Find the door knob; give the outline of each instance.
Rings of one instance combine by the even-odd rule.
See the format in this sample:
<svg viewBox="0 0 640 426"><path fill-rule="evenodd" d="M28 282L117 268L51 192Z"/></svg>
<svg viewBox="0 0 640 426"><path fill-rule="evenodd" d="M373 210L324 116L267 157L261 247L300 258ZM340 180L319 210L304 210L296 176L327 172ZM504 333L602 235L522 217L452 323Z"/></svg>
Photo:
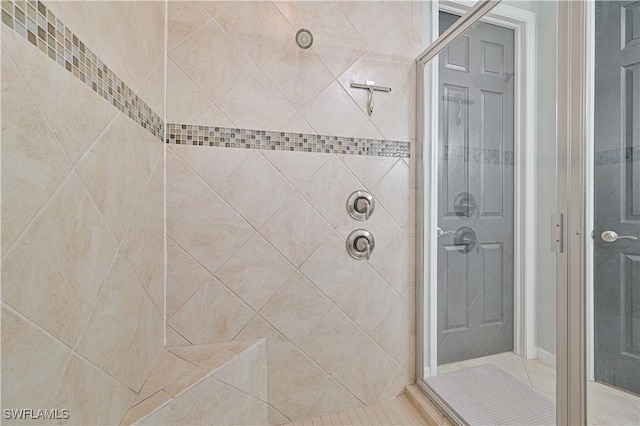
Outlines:
<svg viewBox="0 0 640 426"><path fill-rule="evenodd" d="M608 231L603 231L600 236L603 241L610 243L612 243L620 239L623 239L638 240L638 237L632 236L618 236L618 235L615 231L607 230Z"/></svg>
<svg viewBox="0 0 640 426"><path fill-rule="evenodd" d="M448 234L455 233L455 230L449 230L445 231L441 228L439 227L438 226L436 231L438 237L441 237Z"/></svg>

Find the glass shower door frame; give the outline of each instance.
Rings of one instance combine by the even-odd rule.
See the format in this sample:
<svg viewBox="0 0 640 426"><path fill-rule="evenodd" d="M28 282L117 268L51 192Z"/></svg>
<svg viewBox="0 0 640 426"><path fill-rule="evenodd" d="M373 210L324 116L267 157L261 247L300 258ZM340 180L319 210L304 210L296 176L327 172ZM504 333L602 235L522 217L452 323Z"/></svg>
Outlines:
<svg viewBox="0 0 640 426"><path fill-rule="evenodd" d="M588 126L591 112L589 104L589 48L588 4L586 0L566 1L558 2L557 152L557 212L562 219L561 231L562 247L556 255L556 309L557 313L556 326L556 390L557 424L585 424L586 420L586 295L586 215L587 155L589 137ZM417 61L417 87L420 100L417 105L418 147L417 151L418 171L417 217L423 219L417 221L416 263L418 283L416 297L416 381L419 387L432 398L443 412L453 421L461 421L453 410L430 389L423 379L434 363L425 352L428 343L433 344L434 337L427 332L432 321L437 321L436 313L426 307L424 302L434 297L432 286L428 285L429 280L437 279L435 264L432 260L436 249L436 239L433 234L437 224L437 210L431 201L437 192L437 171L432 166L437 150L433 144L424 144L425 140L437 138L437 129L425 120L425 110L434 107L434 79L425 77L427 71L434 72L433 64L422 62L423 55ZM431 58L446 46L447 40L436 40L440 45L432 49ZM459 34L454 26L443 36L451 35L449 42ZM427 99L433 101L429 106L425 105Z"/></svg>

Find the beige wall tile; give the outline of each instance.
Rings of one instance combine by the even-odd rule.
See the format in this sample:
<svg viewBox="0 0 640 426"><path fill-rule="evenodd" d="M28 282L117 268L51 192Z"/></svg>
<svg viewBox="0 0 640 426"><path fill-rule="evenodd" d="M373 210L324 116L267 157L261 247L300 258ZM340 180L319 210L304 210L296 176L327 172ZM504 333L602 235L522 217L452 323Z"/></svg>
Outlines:
<svg viewBox="0 0 640 426"><path fill-rule="evenodd" d="M334 380L328 381L328 383L322 396L321 397L306 415L308 417L328 414L332 414L338 411L361 406L361 402L349 391Z"/></svg>
<svg viewBox="0 0 640 426"><path fill-rule="evenodd" d="M217 105L224 114L237 126L241 128L257 129L278 128L292 117L295 113L294 109L274 84L260 70L256 70L237 84L217 101Z"/></svg>
<svg viewBox="0 0 640 426"><path fill-rule="evenodd" d="M210 423L213 418L216 424L267 424L268 420L267 404L241 392L213 378L209 377L187 391L179 397L140 422L143 425L174 424L203 424ZM216 395L216 398L210 398L210 395Z"/></svg>
<svg viewBox="0 0 640 426"><path fill-rule="evenodd" d="M143 195L137 206L127 233L123 242L123 250L145 288L149 288L154 269L163 265L164 259L164 240L163 236L164 228L164 162L158 157L156 165ZM163 309L162 304L158 308Z"/></svg>
<svg viewBox="0 0 640 426"><path fill-rule="evenodd" d="M282 413L291 419L300 419L305 417L321 397L327 384L330 380L329 376L316 365L299 350L290 345L288 349L281 354L276 365L269 367L269 402Z"/></svg>
<svg viewBox="0 0 640 426"><path fill-rule="evenodd" d="M226 260L230 258L255 231L213 191L209 191L184 217L169 230L168 235L210 272L215 272Z"/></svg>
<svg viewBox="0 0 640 426"><path fill-rule="evenodd" d="M211 19L211 17L198 1L186 1L182 2L168 1L168 7L167 46L169 50L184 42L187 38Z"/></svg>
<svg viewBox="0 0 640 426"><path fill-rule="evenodd" d="M366 52L367 48L366 44L359 34L340 10L338 6L334 6L316 20L310 27L310 29L314 35L314 43L312 48L326 66L334 76L338 76L350 65Z"/></svg>
<svg viewBox="0 0 640 426"><path fill-rule="evenodd" d="M291 152L290 151L263 151L262 154L294 187L299 188L303 185L305 181L309 178L316 172L329 160L330 156L320 153Z"/></svg>
<svg viewBox="0 0 640 426"><path fill-rule="evenodd" d="M21 40L11 41L12 32L3 26L2 30L3 40L2 57L2 184L2 255L4 256L23 230L62 182L71 169L69 162L62 148L39 111L36 103L30 94L29 90L9 56L5 45L18 44ZM19 46L30 49L32 46Z"/></svg>
<svg viewBox="0 0 640 426"><path fill-rule="evenodd" d="M393 28L407 25L410 21L411 2L394 1L384 2L367 2L350 1L337 3L341 10L369 45L375 44L377 42Z"/></svg>
<svg viewBox="0 0 640 426"><path fill-rule="evenodd" d="M119 379L136 392L141 388L154 365L164 346L164 325L161 315L149 297L145 297L138 322L135 336L127 357L127 361Z"/></svg>
<svg viewBox="0 0 640 426"><path fill-rule="evenodd" d="M267 377L266 340L252 347L245 352L237 356L217 370L212 376L223 382L232 386L264 402L268 402Z"/></svg>
<svg viewBox="0 0 640 426"><path fill-rule="evenodd" d="M168 261L167 274L167 315L169 318L179 309L181 305L193 295L197 289L201 287L212 276L199 263L192 258L179 246L169 238L167 241L167 257Z"/></svg>
<svg viewBox="0 0 640 426"><path fill-rule="evenodd" d="M296 269L260 235L256 234L247 241L215 274L217 278L255 310L259 310L274 294L291 275Z"/></svg>
<svg viewBox="0 0 640 426"><path fill-rule="evenodd" d="M86 328L81 337L77 347L77 351L114 377L119 377L126 361L130 346L135 336L136 328L130 325L138 320L145 296L144 289L133 269L123 254L119 253L111 270L106 278Z"/></svg>
<svg viewBox="0 0 640 426"><path fill-rule="evenodd" d="M327 87L300 111L305 119L319 134L341 136L352 136L365 122L367 118L363 111L354 102L347 93L337 82L333 82Z"/></svg>
<svg viewBox="0 0 640 426"><path fill-rule="evenodd" d="M289 41L293 40L296 30L288 23L271 2L252 1L254 2L237 2L216 17L217 21L232 38L237 46L241 47L246 55L256 63L260 64L281 50ZM261 22L268 31L261 33L261 37L256 37L255 23Z"/></svg>
<svg viewBox="0 0 640 426"><path fill-rule="evenodd" d="M234 44L230 36L214 21L210 21L198 31L193 33L180 47L172 49L169 53L169 57L205 94L210 99L217 101L247 76L253 72L256 68L252 61ZM212 52L212 55L203 55L202 52Z"/></svg>
<svg viewBox="0 0 640 426"><path fill-rule="evenodd" d="M46 421L45 424L80 424L93 425L118 423L134 399L135 393L106 373L74 353L61 381L60 387L52 402L53 407L60 409L65 408L69 410L69 420Z"/></svg>
<svg viewBox="0 0 640 426"><path fill-rule="evenodd" d="M274 1L274 4L293 27L298 28L307 26L330 8L335 3L332 1Z"/></svg>
<svg viewBox="0 0 640 426"><path fill-rule="evenodd" d="M302 194L322 215L330 224L346 237L352 230L357 228L360 224L348 215L346 204L347 200L352 192L363 189L362 185L339 159L334 155L299 189Z"/></svg>
<svg viewBox="0 0 640 426"><path fill-rule="evenodd" d="M343 155L339 157L354 175L371 191L376 201L380 201L378 191L377 184L383 176L391 170L399 160L392 157L376 157L349 155ZM401 191L404 188L396 188Z"/></svg>
<svg viewBox="0 0 640 426"><path fill-rule="evenodd" d="M282 92L287 99L294 107L299 108L310 100L332 81L333 76L316 55L312 49L301 49L293 40L277 55L267 60L262 67L266 75Z"/></svg>
<svg viewBox="0 0 640 426"><path fill-rule="evenodd" d="M42 53L15 32L3 26L2 33L4 51L2 56L8 59L3 67L10 67L13 61L30 90L37 104L55 133L55 138L60 141L71 161L75 163L89 147L117 114L117 110L108 102L95 92L79 82L77 78ZM11 90L13 77L9 70L3 70L3 90ZM17 96L11 93L3 94L4 99L24 99L26 103L31 96L25 95ZM2 109L4 116L17 106L6 103ZM12 123L19 123L19 120L7 116L5 121L10 127ZM29 116L30 122L36 113ZM32 139L26 138L22 141L28 141Z"/></svg>
<svg viewBox="0 0 640 426"><path fill-rule="evenodd" d="M251 156L238 167L227 179L220 189L219 194L254 227L258 229L283 205L293 196L294 189L274 167L264 157L260 152L254 151Z"/></svg>
<svg viewBox="0 0 640 426"><path fill-rule="evenodd" d="M254 151L246 149L232 149L213 147L200 147L176 145L172 145L170 150L174 152L179 157L199 176L212 188L217 191L221 191L227 184L230 176L238 169L244 161L253 156ZM190 186L194 186L196 183L188 182L184 187L176 188L176 191L188 192ZM169 173L175 173L170 170L168 165ZM185 172L180 171L181 174Z"/></svg>
<svg viewBox="0 0 640 426"><path fill-rule="evenodd" d="M366 403L377 401L391 378L395 362L338 309L334 307L327 314L313 331L300 346L304 352L308 354L360 400Z"/></svg>
<svg viewBox="0 0 640 426"><path fill-rule="evenodd" d="M170 230L175 224L192 210L194 206L207 196L210 190L206 184L188 167L172 149L167 149L166 154L166 172L167 176L166 191L166 213L167 229Z"/></svg>
<svg viewBox="0 0 640 426"><path fill-rule="evenodd" d="M260 311L261 315L295 344L299 344L313 329L332 306L331 301L319 291L301 274L296 272L273 296Z"/></svg>
<svg viewBox="0 0 640 426"><path fill-rule="evenodd" d="M80 3L72 1L47 1L46 6L66 25L129 86L135 90L139 89L141 84L156 65L164 59L164 2L84 2ZM135 40L135 44L130 43Z"/></svg>
<svg viewBox="0 0 640 426"><path fill-rule="evenodd" d="M167 62L167 122L172 123L184 123L206 125L212 125L226 127L237 127L229 119L198 86L197 87L173 61L170 58ZM183 2L169 2L173 5L181 5Z"/></svg>
<svg viewBox="0 0 640 426"><path fill-rule="evenodd" d="M231 340L249 321L252 317L252 311L238 298L215 279L211 278L186 302L179 309L169 320L168 324L194 344L203 344Z"/></svg>
<svg viewBox="0 0 640 426"><path fill-rule="evenodd" d="M296 266L301 265L310 254L321 244L331 231L331 227L300 195L296 194L287 203L270 218L260 230L261 234L268 240Z"/></svg>
<svg viewBox="0 0 640 426"><path fill-rule="evenodd" d="M358 261L352 258L347 252L345 238L333 230L331 234L309 258L305 262L299 269L309 279L325 294L333 301L338 300L354 281L360 279L369 267L366 262Z"/></svg>
<svg viewBox="0 0 640 426"><path fill-rule="evenodd" d="M373 189L377 198L385 208L404 230L408 233L409 227L409 213L413 208L410 193L415 191L410 189L409 174L409 166L402 160L396 162L392 168L376 183Z"/></svg>
<svg viewBox="0 0 640 426"><path fill-rule="evenodd" d="M1 313L2 337L2 408L48 408L52 398L56 391L71 354L71 349L58 340L46 334L31 323L17 315L3 304Z"/></svg>
<svg viewBox="0 0 640 426"><path fill-rule="evenodd" d="M78 162L76 169L79 175L118 241L123 237L138 201L142 195L159 154L159 141L136 123L124 115L120 115L100 137L84 157Z"/></svg>
<svg viewBox="0 0 640 426"><path fill-rule="evenodd" d="M3 259L2 272L2 299L26 315L64 342L73 347L90 314L92 307L117 248L117 244L77 177L73 174L64 184L51 202L23 236L16 247Z"/></svg>

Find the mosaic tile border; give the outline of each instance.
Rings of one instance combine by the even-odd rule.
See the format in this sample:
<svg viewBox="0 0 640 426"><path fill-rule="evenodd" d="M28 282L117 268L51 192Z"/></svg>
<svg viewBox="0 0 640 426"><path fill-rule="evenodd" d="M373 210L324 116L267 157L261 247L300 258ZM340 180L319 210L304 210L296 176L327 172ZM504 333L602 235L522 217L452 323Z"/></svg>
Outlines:
<svg viewBox="0 0 640 426"><path fill-rule="evenodd" d="M268 150L345 154L368 156L397 157L409 158L409 142L334 136L285 132L242 129L196 125L166 123L167 134L166 139L166 144L206 146Z"/></svg>
<svg viewBox="0 0 640 426"><path fill-rule="evenodd" d="M465 149L461 147L452 147L445 145L440 148L440 159L450 161L477 163L492 164L501 164L513 166L515 160L514 155L515 155L514 151L504 151L496 149L491 149L473 148Z"/></svg>
<svg viewBox="0 0 640 426"><path fill-rule="evenodd" d="M617 164L629 162L640 162L640 146L632 146L621 149L617 149L595 152L595 165L598 166L613 164Z"/></svg>
<svg viewBox="0 0 640 426"><path fill-rule="evenodd" d="M49 10L40 1L32 0L2 0L2 23L12 29L34 46L77 78L87 86L162 141L164 137L163 120L141 99L109 68L67 27Z"/></svg>

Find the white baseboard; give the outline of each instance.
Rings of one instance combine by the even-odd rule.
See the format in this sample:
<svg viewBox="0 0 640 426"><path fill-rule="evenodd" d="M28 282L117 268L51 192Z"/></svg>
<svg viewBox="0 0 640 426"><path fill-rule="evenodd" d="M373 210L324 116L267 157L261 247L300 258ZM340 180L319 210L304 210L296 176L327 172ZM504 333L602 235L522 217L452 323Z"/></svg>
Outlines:
<svg viewBox="0 0 640 426"><path fill-rule="evenodd" d="M553 366L554 368L556 365L556 355L540 347L536 347L537 355L538 358L543 361Z"/></svg>

